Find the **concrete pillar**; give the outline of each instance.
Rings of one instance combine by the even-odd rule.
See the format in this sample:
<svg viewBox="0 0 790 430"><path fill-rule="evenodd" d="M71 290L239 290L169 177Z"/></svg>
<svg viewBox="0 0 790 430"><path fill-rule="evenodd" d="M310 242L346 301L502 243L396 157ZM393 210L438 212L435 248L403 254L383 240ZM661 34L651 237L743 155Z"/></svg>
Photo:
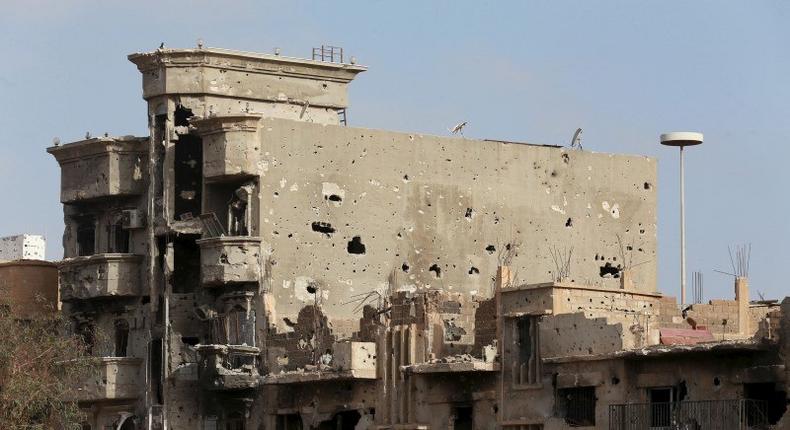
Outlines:
<svg viewBox="0 0 790 430"><path fill-rule="evenodd" d="M623 269L620 273L620 289L625 290L633 290L634 288L633 275L630 269Z"/></svg>
<svg viewBox="0 0 790 430"><path fill-rule="evenodd" d="M749 315L749 297L748 278L744 277L735 277L735 297L738 307L738 321L739 333L742 335L752 335L749 325L750 320Z"/></svg>

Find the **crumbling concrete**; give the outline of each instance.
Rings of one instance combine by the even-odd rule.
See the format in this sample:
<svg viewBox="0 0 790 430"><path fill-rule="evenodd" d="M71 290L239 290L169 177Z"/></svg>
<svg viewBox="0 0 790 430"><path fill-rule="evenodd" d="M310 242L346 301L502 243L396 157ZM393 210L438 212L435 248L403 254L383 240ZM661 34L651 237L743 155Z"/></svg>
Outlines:
<svg viewBox="0 0 790 430"><path fill-rule="evenodd" d="M109 363L138 363L139 395L120 398L106 390L84 401L91 427L118 425L120 416L133 417L138 428L269 429L544 429L577 426L607 428L610 406L678 394L669 400L778 399L782 372L778 346L788 312L768 303L750 304L746 280L737 279L735 300L681 307L656 291L656 161L648 157L604 154L524 143L429 136L344 126L347 86L365 67L200 47L181 50L164 49L128 57L142 73L151 136L92 138L47 149L62 166L61 199L64 204L64 261L60 263L64 310L78 331L95 343L94 354ZM118 368L121 388L132 372ZM91 337L101 332L110 334L108 343Z"/></svg>

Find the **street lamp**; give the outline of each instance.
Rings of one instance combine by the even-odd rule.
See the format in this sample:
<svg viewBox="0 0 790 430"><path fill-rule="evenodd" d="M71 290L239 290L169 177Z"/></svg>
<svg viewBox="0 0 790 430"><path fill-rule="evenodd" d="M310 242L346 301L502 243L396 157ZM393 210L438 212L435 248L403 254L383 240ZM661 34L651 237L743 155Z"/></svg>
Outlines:
<svg viewBox="0 0 790 430"><path fill-rule="evenodd" d="M681 305L685 305L686 301L686 279L685 238L685 233L684 172L684 147L698 145L703 143L703 134L696 132L672 132L661 134L660 139L662 145L679 147L680 151L680 230L681 241L680 250L681 263L680 267L681 277Z"/></svg>

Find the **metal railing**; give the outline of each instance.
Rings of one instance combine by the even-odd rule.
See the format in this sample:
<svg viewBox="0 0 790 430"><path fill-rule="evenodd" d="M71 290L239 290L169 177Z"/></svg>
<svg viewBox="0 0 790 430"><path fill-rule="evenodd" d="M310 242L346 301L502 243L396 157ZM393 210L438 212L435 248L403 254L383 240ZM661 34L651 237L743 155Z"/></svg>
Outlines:
<svg viewBox="0 0 790 430"><path fill-rule="evenodd" d="M609 405L609 430L640 430L645 429L668 430L689 430L712 429L730 430L765 429L769 428L766 412L766 402L762 401L746 399L736 399L732 400L686 401L667 403L642 403Z"/></svg>

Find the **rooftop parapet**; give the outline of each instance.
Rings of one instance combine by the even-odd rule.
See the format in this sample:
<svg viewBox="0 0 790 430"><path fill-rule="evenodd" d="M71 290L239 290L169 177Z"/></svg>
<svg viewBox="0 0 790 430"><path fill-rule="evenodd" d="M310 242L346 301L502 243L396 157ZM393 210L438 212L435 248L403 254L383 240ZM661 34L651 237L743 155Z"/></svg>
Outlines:
<svg viewBox="0 0 790 430"><path fill-rule="evenodd" d="M260 101L294 103L340 109L347 107L347 84L367 68L359 65L320 61L216 48L197 48L193 49L160 49L152 52L131 54L127 58L135 64L143 75L143 98L147 100L154 97L172 94L210 95Z"/></svg>

